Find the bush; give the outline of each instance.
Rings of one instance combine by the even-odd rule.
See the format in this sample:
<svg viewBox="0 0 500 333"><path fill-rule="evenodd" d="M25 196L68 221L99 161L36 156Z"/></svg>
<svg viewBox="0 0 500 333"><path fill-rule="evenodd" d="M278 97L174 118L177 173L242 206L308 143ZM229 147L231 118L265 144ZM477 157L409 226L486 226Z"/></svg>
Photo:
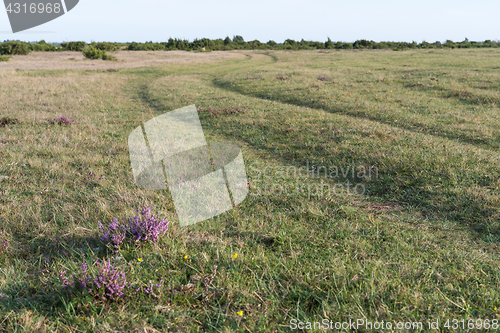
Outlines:
<svg viewBox="0 0 500 333"><path fill-rule="evenodd" d="M91 43L90 45L100 50L105 50L103 51L111 52L117 50L118 46L117 44L113 43L101 42L103 43Z"/></svg>
<svg viewBox="0 0 500 333"><path fill-rule="evenodd" d="M47 119L48 122L52 124L56 124L63 125L61 124L68 125L69 125L75 121L71 119L69 119L66 115L62 115L61 117L53 119Z"/></svg>
<svg viewBox="0 0 500 333"><path fill-rule="evenodd" d="M70 276L66 276L66 270L59 271L59 277L63 287L70 294L77 294L81 293L90 295L97 300L108 302L115 301L122 297L131 285L127 283L127 279L124 271L112 265L109 259L107 261L103 259L102 263L98 261L96 262L97 272L89 272L87 263L85 261L81 266L81 272Z"/></svg>
<svg viewBox="0 0 500 333"><path fill-rule="evenodd" d="M331 49L335 48L335 44L333 43L329 37L328 38L326 43L325 41L325 48L327 49Z"/></svg>
<svg viewBox="0 0 500 333"><path fill-rule="evenodd" d="M0 46L0 55L27 55L30 53L30 49L27 44L22 42L16 41L8 41L10 42L1 43Z"/></svg>
<svg viewBox="0 0 500 333"><path fill-rule="evenodd" d="M7 55L5 56L0 56L0 62L7 62L11 57L12 56L7 56Z"/></svg>
<svg viewBox="0 0 500 333"><path fill-rule="evenodd" d="M62 42L61 47L68 51L78 51L80 52L84 50L87 45L87 43L82 41L79 41L75 42L71 42L63 43Z"/></svg>
<svg viewBox="0 0 500 333"><path fill-rule="evenodd" d="M58 48L56 45L47 43L43 40L42 40L37 43L32 43L28 44L29 49L32 51L37 51L52 52L60 50L62 50L62 48Z"/></svg>
<svg viewBox="0 0 500 333"><path fill-rule="evenodd" d="M97 59L108 60L112 60L112 61L116 60L116 58L110 55L108 55L106 50L101 50L90 45L89 45L87 49L83 50L83 54L86 58L94 60Z"/></svg>
<svg viewBox="0 0 500 333"><path fill-rule="evenodd" d="M136 216L128 219L128 223L121 223L115 218L107 225L103 225L99 222L100 239L108 245L117 248L123 243L127 242L138 245L150 242L155 243L168 231L168 226L170 222L163 219L161 219L152 213L149 207L140 210L136 208Z"/></svg>

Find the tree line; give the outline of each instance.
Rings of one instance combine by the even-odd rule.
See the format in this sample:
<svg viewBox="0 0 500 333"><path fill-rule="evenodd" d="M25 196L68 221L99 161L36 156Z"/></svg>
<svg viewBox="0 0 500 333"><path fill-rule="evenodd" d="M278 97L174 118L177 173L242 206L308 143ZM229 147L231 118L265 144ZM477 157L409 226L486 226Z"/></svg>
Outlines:
<svg viewBox="0 0 500 333"><path fill-rule="evenodd" d="M170 50L201 51L246 50L304 50L327 49L391 49L395 51L401 51L413 49L470 48L493 48L500 47L500 41L487 40L483 41L469 41L466 37L465 41L457 42L449 40L443 43L439 41L433 42L391 42L387 41L377 42L370 40L358 40L353 43L339 41L335 42L328 38L326 42L287 39L282 44L271 40L265 43L258 40L246 41L240 36L234 36L231 40L228 36L224 39L212 39L204 38L191 41L180 39L169 38L167 42L147 42L143 43L133 42L122 43L108 42L96 42L88 43L81 41L77 41L61 43L48 43L42 40L38 42L4 41L0 46L0 55L28 54L32 51L47 51L51 52L62 51L84 51L89 45L96 49L111 52L117 50L143 51Z"/></svg>

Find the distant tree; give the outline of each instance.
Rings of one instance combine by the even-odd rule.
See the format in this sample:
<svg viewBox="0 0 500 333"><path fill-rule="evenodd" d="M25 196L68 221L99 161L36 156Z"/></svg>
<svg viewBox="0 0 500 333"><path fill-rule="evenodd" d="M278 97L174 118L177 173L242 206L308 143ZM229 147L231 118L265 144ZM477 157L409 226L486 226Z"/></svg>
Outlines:
<svg viewBox="0 0 500 333"><path fill-rule="evenodd" d="M328 36L326 43L325 41L325 48L328 49L332 49L336 46L335 45Z"/></svg>
<svg viewBox="0 0 500 333"><path fill-rule="evenodd" d="M353 44L353 48L358 49L363 49L367 48L369 49L373 48L373 45L377 43L373 41L362 40L358 40Z"/></svg>
<svg viewBox="0 0 500 333"><path fill-rule="evenodd" d="M226 46L231 44L232 41L231 40L229 37L226 37L224 40L224 45L226 45Z"/></svg>
<svg viewBox="0 0 500 333"><path fill-rule="evenodd" d="M456 44L451 40L446 40L446 42L442 45L449 48L456 48Z"/></svg>
<svg viewBox="0 0 500 333"><path fill-rule="evenodd" d="M267 46L268 45L274 48L275 47L279 44L278 43L272 40L270 40L267 42Z"/></svg>
<svg viewBox="0 0 500 333"><path fill-rule="evenodd" d="M233 42L240 43L244 43L244 40L242 36L238 35L237 35L233 37Z"/></svg>

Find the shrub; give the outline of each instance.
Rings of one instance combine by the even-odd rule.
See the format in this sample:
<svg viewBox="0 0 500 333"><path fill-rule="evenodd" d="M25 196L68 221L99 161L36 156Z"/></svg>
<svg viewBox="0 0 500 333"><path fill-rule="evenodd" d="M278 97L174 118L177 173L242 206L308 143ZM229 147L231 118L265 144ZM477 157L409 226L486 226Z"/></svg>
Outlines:
<svg viewBox="0 0 500 333"><path fill-rule="evenodd" d="M269 40L267 43L267 45L268 45L272 48L274 48L279 44L273 40Z"/></svg>
<svg viewBox="0 0 500 333"><path fill-rule="evenodd" d="M0 43L0 55L27 55L31 52L27 44L22 42L16 41L8 41L10 42Z"/></svg>
<svg viewBox="0 0 500 333"><path fill-rule="evenodd" d="M84 50L83 49L83 54L86 58L94 60L98 59L107 60L112 60L112 61L116 60L116 58L110 55L108 55L106 50L101 50L97 48L90 45Z"/></svg>
<svg viewBox="0 0 500 333"><path fill-rule="evenodd" d="M107 261L103 260L103 263L98 263L98 273L93 283L93 289L89 289L89 293L93 293L96 297L101 299L105 301L108 300L115 300L116 298L124 295L124 289L127 284L127 280L124 272L119 270L111 265L109 260Z"/></svg>
<svg viewBox="0 0 500 333"><path fill-rule="evenodd" d="M12 57L10 56L6 55L4 56L0 56L0 62L5 62L10 61L8 60Z"/></svg>
<svg viewBox="0 0 500 333"><path fill-rule="evenodd" d="M38 51L51 52L59 50L62 50L62 48L58 48L56 45L47 43L43 40L42 40L37 43L29 43L28 46L31 51Z"/></svg>
<svg viewBox="0 0 500 333"><path fill-rule="evenodd" d="M106 51L109 52L115 51L118 47L117 44L113 43L101 42L103 43L91 43L91 47L92 46L100 50Z"/></svg>
<svg viewBox="0 0 500 333"><path fill-rule="evenodd" d="M233 37L233 42L238 43L244 43L244 38L242 36L238 35L234 36Z"/></svg>
<svg viewBox="0 0 500 333"><path fill-rule="evenodd" d="M120 224L116 218L114 217L109 225L105 227L99 221L99 228L101 232L100 239L104 242L111 245L116 248L124 242L126 235L126 230L125 226Z"/></svg>
<svg viewBox="0 0 500 333"><path fill-rule="evenodd" d="M112 265L109 260L107 261L103 259L103 263L97 262L97 271L94 275L88 272L88 267L86 263L81 264L81 273L67 277L65 270L59 272L59 277L64 288L68 293L73 294L80 292L82 292L102 301L113 301L125 294L125 288L128 287L125 272L120 270Z"/></svg>
<svg viewBox="0 0 500 333"><path fill-rule="evenodd" d="M329 37L328 37L327 41L325 43L325 48L327 49L331 49L335 48L335 44L333 43Z"/></svg>
<svg viewBox="0 0 500 333"><path fill-rule="evenodd" d="M75 121L71 119L69 119L66 115L62 115L61 117L53 119L47 119L48 122L52 124L57 124L55 123L62 125L62 124L67 125L69 125Z"/></svg>
<svg viewBox="0 0 500 333"><path fill-rule="evenodd" d="M82 41L78 41L76 42L72 42L62 43L61 46L64 49L68 51L78 51L80 52L84 50L87 45L87 43Z"/></svg>
<svg viewBox="0 0 500 333"><path fill-rule="evenodd" d="M161 235L162 237L168 230L168 226L170 222L159 218L152 214L150 208L148 207L140 210L136 209L136 216L129 218L127 223L122 224L115 218L112 219L111 223L106 226L102 225L99 221L100 238L103 242L116 248L118 248L123 243L127 241L134 244L138 244L150 242L156 243Z"/></svg>
<svg viewBox="0 0 500 333"><path fill-rule="evenodd" d="M332 79L333 78L326 76L320 75L316 78L319 80L324 81L331 81Z"/></svg>
<svg viewBox="0 0 500 333"><path fill-rule="evenodd" d="M127 231L132 237L134 242L147 242L145 241L157 242L160 235L164 235L168 230L169 221L167 221L164 219L159 219L153 214L151 214L150 208L148 207L141 210L140 215L138 210L136 210L137 215L133 218L129 218L129 223Z"/></svg>

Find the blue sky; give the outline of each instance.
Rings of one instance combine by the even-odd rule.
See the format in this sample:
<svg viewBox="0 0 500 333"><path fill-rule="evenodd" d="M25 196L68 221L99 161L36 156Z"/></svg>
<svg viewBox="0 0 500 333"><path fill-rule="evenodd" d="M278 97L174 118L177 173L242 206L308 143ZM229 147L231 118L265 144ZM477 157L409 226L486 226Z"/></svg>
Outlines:
<svg viewBox="0 0 500 333"><path fill-rule="evenodd" d="M378 41L443 41L447 39L462 41L466 37L470 40L500 39L500 0L465 1L461 0L425 0L417 1L387 0L375 1L361 0L343 1L311 0L254 0L250 1L232 0L213 1L201 0L162 1L158 0L82 0L71 12L55 20L21 33L12 34L6 11L0 8L0 40L17 39L28 41L43 40L54 42L60 42L77 40L92 41L166 41L169 37L193 40L197 38L223 38L227 36L242 35L246 41L257 39L263 42L270 40L282 42L286 39L324 41L329 37L334 41L352 42L358 39L368 39Z"/></svg>

